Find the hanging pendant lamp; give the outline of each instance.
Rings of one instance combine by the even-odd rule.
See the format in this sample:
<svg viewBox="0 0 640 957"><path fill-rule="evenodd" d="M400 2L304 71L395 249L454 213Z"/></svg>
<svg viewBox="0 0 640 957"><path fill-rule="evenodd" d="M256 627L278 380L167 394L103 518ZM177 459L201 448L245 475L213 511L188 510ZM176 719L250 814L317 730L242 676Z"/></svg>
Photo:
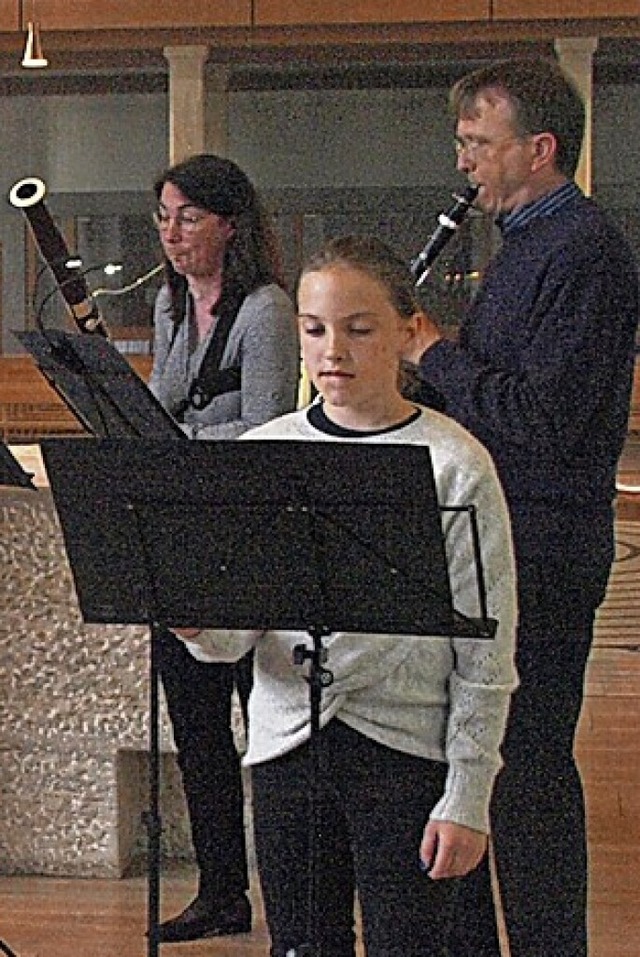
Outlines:
<svg viewBox="0 0 640 957"><path fill-rule="evenodd" d="M28 22L27 27L27 32L23 57L21 63L22 67L32 69L43 68L48 65L48 61L43 54L40 36L39 24L36 17L35 4L35 0L32 0L31 7L31 18Z"/></svg>

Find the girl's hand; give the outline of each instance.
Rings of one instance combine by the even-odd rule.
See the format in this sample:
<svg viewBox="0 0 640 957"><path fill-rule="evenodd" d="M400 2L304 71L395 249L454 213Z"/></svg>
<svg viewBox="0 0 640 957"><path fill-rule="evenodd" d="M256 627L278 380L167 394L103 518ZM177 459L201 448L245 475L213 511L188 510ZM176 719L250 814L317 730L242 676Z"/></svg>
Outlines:
<svg viewBox="0 0 640 957"><path fill-rule="evenodd" d="M477 867L486 852L488 840L487 835L460 824L448 821L430 820L426 825L420 848L420 857L421 865L432 879L438 879L464 876Z"/></svg>

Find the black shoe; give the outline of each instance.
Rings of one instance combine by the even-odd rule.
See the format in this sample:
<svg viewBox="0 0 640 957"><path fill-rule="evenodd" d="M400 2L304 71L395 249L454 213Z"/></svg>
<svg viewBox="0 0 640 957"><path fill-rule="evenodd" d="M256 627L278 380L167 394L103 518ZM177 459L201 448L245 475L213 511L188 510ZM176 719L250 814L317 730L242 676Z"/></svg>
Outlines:
<svg viewBox="0 0 640 957"><path fill-rule="evenodd" d="M248 933L251 929L251 906L245 895L226 902L223 906L214 906L209 902L198 897L179 915L158 925L158 943L186 942L199 939Z"/></svg>

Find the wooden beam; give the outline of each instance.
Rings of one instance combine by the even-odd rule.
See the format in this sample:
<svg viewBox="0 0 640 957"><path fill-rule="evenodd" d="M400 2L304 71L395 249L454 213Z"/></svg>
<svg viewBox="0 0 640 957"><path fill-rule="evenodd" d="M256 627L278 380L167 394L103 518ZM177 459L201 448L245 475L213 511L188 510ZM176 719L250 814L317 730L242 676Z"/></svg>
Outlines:
<svg viewBox="0 0 640 957"><path fill-rule="evenodd" d="M560 20L568 18L583 20L598 18L637 18L640 22L640 3L636 0L525 0L493 0L493 20L520 20L553 19Z"/></svg>
<svg viewBox="0 0 640 957"><path fill-rule="evenodd" d="M138 0L134 3L129 0L38 0L37 5L38 18L43 30L159 29L174 29L200 27L251 27L251 0L201 0L197 2L177 2L173 0Z"/></svg>
<svg viewBox="0 0 640 957"><path fill-rule="evenodd" d="M488 21L490 17L490 0L396 0L392 5L386 0L357 0L347 3L342 0L287 0L255 0L255 26L353 24L380 24L479 21Z"/></svg>
<svg viewBox="0 0 640 957"><path fill-rule="evenodd" d="M17 0L0 0L0 32L13 32L20 30L19 9Z"/></svg>

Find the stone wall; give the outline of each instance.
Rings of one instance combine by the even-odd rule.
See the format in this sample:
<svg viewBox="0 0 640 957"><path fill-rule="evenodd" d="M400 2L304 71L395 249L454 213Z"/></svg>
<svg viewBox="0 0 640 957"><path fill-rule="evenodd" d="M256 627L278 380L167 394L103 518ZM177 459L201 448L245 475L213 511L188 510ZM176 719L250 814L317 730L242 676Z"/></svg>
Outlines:
<svg viewBox="0 0 640 957"><path fill-rule="evenodd" d="M147 798L145 753L149 743L149 631L139 626L85 625L82 620L56 514L48 489L32 491L0 487L0 873L93 876L123 876L147 845L141 818ZM161 780L162 849L165 856L190 858L192 853L169 723L161 700L161 746L163 753Z"/></svg>

